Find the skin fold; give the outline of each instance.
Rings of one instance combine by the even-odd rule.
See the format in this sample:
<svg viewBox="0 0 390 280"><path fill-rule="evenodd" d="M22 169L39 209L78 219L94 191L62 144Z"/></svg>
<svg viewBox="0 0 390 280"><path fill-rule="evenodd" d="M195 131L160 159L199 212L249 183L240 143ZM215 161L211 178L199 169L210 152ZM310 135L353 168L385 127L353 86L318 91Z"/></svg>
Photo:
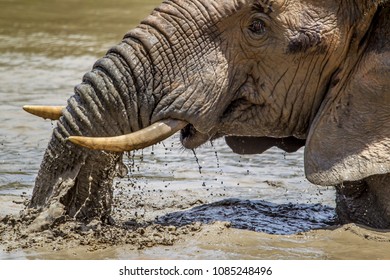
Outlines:
<svg viewBox="0 0 390 280"><path fill-rule="evenodd" d="M193 149L211 140L226 136L227 143L236 153L259 153L274 145L292 153L305 144L305 172L308 179L315 184L337 186L337 209L342 222L356 222L379 228L390 228L390 183L388 178L390 171L390 101L389 71L390 15L389 1L347 0L302 0L298 1L270 0L170 0L160 5L137 27L126 34L122 42L110 49L83 78L83 82L75 88L75 95L70 98L46 151L36 182L30 207L41 209L39 228L66 215L82 220L98 217L108 222L112 200L112 182L114 177L124 172L121 162L122 152L94 151L80 147L66 140L70 136L107 137L135 132L161 120L174 119L188 122L187 126L181 130L181 140L184 147Z"/></svg>

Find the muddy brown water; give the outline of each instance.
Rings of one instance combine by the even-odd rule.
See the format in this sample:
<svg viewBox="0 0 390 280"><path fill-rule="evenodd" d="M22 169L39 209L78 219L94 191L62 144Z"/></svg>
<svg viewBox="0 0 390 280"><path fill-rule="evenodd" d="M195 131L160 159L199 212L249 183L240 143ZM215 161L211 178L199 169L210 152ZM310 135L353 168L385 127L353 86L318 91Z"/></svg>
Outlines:
<svg viewBox="0 0 390 280"><path fill-rule="evenodd" d="M51 245L37 247L21 246L10 249L9 242L12 236L3 232L0 238L0 259L155 259L386 259L390 259L390 234L353 225L335 226L334 191L333 187L322 187L311 184L304 178L303 161L303 149L291 155L274 148L261 155L243 156L233 154L222 140L207 144L194 152L182 149L177 136L153 147L129 154L125 161L130 171L126 177L115 182L116 206L113 211L115 218L130 227L144 223L152 224L159 232L159 225L166 228L165 234L174 231L172 242L159 242L136 248L130 245L114 244L92 248L64 240L59 248ZM126 31L133 27L161 1L130 0L44 1L0 0L0 219L9 214L17 214L23 207L23 203L31 194L35 178L54 123L35 118L22 111L21 107L26 104L62 105L72 93L74 85L80 82L82 75L91 68L95 60L103 55L108 48L118 42Z"/></svg>

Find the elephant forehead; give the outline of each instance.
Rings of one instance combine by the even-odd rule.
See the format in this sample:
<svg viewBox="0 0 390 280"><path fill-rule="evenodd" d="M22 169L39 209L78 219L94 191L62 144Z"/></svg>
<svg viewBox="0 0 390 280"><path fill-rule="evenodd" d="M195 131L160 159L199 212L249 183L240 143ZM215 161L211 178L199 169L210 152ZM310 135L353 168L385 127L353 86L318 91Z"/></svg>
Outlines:
<svg viewBox="0 0 390 280"><path fill-rule="evenodd" d="M315 6L311 5L305 6L301 4L294 4L283 13L279 14L276 20L279 25L285 28L285 32L287 44L286 53L290 54L303 53L310 51L314 51L318 53L323 53L332 45L333 47L339 43L340 33L343 29L338 20L337 12L331 7Z"/></svg>

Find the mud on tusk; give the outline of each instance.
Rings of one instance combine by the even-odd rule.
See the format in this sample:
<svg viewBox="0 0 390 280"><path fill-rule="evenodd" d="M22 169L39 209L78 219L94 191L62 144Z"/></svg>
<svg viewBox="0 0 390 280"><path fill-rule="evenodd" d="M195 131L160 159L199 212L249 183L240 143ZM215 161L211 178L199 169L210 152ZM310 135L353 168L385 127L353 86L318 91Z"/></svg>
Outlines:
<svg viewBox="0 0 390 280"><path fill-rule="evenodd" d="M27 105L22 108L27 112L42 118L46 119L57 120L62 116L62 112L65 107L66 106L35 106Z"/></svg>
<svg viewBox="0 0 390 280"><path fill-rule="evenodd" d="M178 131L185 127L188 123L184 121L175 119L165 119L136 132L120 136L110 137L94 137L70 136L68 140L76 144L90 149L111 151L116 152L122 152L145 148L155 144L171 136Z"/></svg>

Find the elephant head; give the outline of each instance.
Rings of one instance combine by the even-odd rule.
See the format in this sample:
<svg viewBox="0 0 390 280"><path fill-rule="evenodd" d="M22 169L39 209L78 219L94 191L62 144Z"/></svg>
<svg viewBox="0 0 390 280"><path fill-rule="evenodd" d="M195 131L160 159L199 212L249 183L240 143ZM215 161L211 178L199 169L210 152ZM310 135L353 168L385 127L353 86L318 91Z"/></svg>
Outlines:
<svg viewBox="0 0 390 280"><path fill-rule="evenodd" d="M66 213L79 219L109 216L112 196L111 183L121 169L121 156L124 151L148 146L180 130L183 147L193 149L210 140L225 136L229 146L240 153L239 147L250 141L252 147L244 152L259 153L274 144L292 152L305 143L305 169L307 178L314 183L322 185L339 185L353 190L360 181L390 173L390 108L389 1L359 0L302 0L298 1L270 0L171 0L163 3L135 28L126 34L122 42L109 50L105 57L97 61L91 71L86 74L65 108L55 110L54 117L61 115L45 154L37 179L30 205L51 210L59 215ZM381 198L363 210L386 215L378 222L372 222L374 226L388 226L390 221L390 200ZM349 204L344 208L352 212L368 201L346 198L340 203ZM371 223L361 214L345 215L358 222ZM389 179L380 189L382 193L390 194Z"/></svg>

